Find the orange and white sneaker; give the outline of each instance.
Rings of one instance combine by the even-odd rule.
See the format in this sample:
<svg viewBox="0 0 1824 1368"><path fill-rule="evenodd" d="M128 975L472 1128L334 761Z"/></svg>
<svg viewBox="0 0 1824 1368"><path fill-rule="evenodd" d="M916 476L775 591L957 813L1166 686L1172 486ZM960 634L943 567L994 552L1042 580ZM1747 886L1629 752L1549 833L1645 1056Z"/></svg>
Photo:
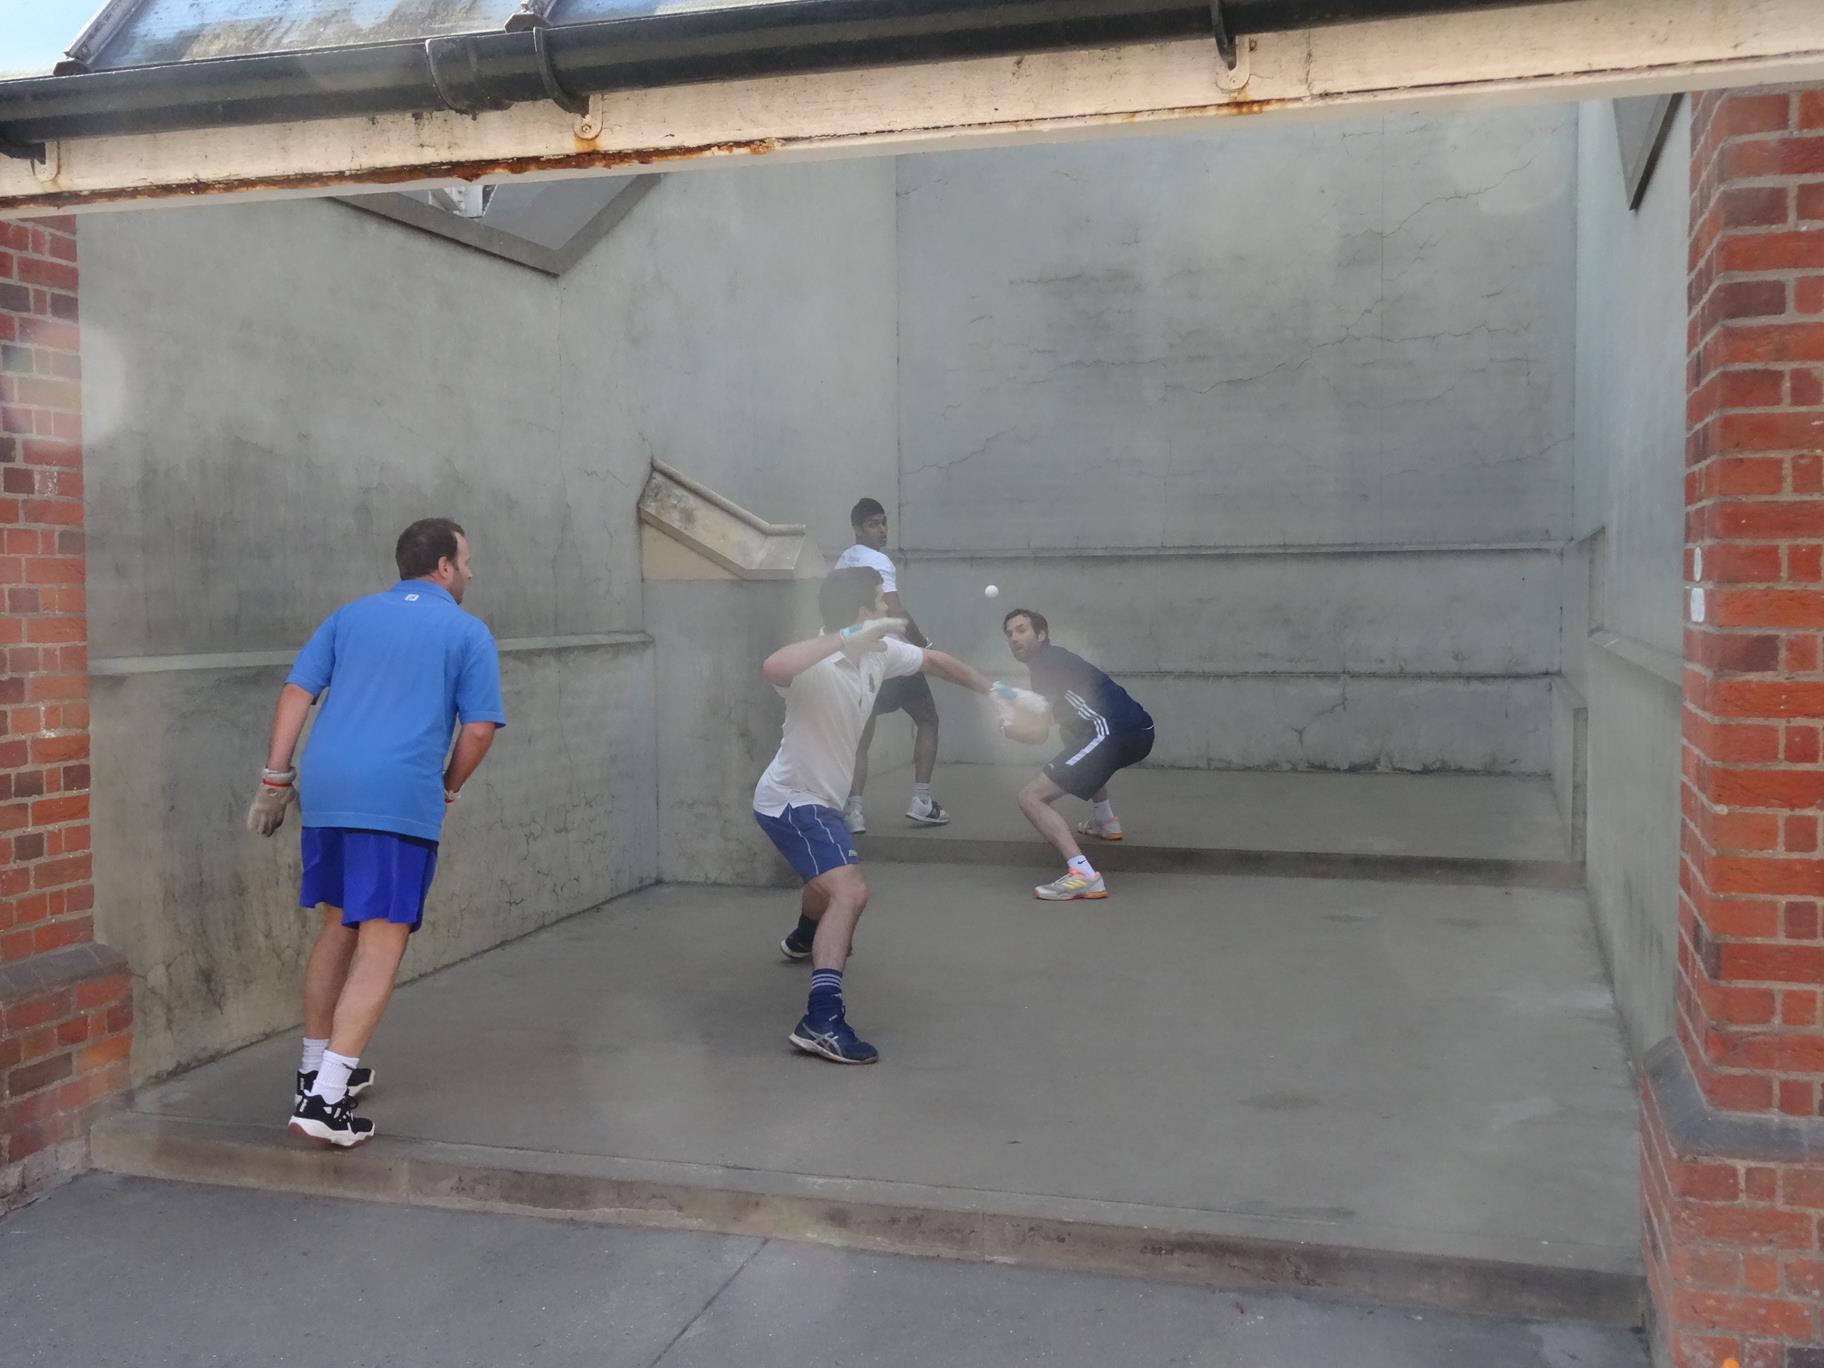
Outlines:
<svg viewBox="0 0 1824 1368"><path fill-rule="evenodd" d="M1123 840L1123 832L1118 816L1102 823L1092 817L1078 824L1075 829L1077 835L1092 836L1106 841L1115 842Z"/></svg>
<svg viewBox="0 0 1824 1368"><path fill-rule="evenodd" d="M1087 876L1068 870L1063 876L1053 882L1034 887L1034 894L1038 899L1052 901L1087 899L1102 899L1108 896L1102 876L1098 872Z"/></svg>

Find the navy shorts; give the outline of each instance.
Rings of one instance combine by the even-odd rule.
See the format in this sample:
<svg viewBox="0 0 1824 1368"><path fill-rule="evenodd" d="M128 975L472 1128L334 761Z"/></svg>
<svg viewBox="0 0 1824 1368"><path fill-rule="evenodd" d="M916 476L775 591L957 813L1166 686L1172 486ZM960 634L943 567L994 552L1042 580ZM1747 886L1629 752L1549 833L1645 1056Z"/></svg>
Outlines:
<svg viewBox="0 0 1824 1368"><path fill-rule="evenodd" d="M822 804L786 807L779 816L770 816L755 810L756 821L799 876L807 883L819 875L842 866L859 863L860 859L840 812Z"/></svg>
<svg viewBox="0 0 1824 1368"><path fill-rule="evenodd" d="M305 909L323 905L341 909L344 927L378 919L418 929L437 864L438 842L388 832L327 827L305 827L300 835L303 871L298 904Z"/></svg>
<svg viewBox="0 0 1824 1368"><path fill-rule="evenodd" d="M1087 800L1103 788L1118 770L1140 762L1149 755L1154 743L1154 730L1149 727L1145 731L1094 736L1079 745L1075 744L1045 764L1043 771L1065 793Z"/></svg>
<svg viewBox="0 0 1824 1368"><path fill-rule="evenodd" d="M883 682L872 713L876 717L902 710L915 719L936 717L936 704L927 678L922 672L910 675L892 678Z"/></svg>

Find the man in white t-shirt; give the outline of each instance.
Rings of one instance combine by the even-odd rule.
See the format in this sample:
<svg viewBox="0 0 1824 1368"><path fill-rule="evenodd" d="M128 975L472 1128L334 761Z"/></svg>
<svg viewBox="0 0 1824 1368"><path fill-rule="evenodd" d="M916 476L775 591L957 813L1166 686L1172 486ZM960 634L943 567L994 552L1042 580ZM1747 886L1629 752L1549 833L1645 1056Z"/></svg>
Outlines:
<svg viewBox="0 0 1824 1368"><path fill-rule="evenodd" d="M868 757L878 716L903 710L914 722L914 787L905 816L922 826L947 824L950 816L931 795L931 781L938 749L939 717L929 685L921 674L888 680L883 687L858 744L851 789L842 813L848 831L859 835L867 830L862 800L868 773ZM881 503L865 496L852 508L851 521L855 542L838 556L834 568L867 567L880 574L888 616L905 620L904 639L920 648L931 645L899 598L896 566L885 550L888 539L888 519Z"/></svg>
<svg viewBox="0 0 1824 1368"><path fill-rule="evenodd" d="M839 806L849 791L858 740L885 681L931 674L985 695L991 683L960 659L904 641L907 622L888 617L879 574L869 566L834 569L819 588L819 611L827 634L780 648L765 660L762 673L786 700L782 744L754 791L755 820L804 881L799 924L780 944L789 959L812 958L814 971L806 1013L788 1038L795 1047L841 1063L868 1064L879 1058L875 1047L859 1039L846 1021L841 985L854 931L870 895Z"/></svg>

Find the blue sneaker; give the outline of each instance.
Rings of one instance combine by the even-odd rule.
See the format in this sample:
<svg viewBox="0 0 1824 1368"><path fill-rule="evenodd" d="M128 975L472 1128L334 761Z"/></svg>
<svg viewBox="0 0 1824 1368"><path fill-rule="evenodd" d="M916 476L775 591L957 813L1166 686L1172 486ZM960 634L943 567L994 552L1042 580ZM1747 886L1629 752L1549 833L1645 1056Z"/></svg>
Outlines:
<svg viewBox="0 0 1824 1368"><path fill-rule="evenodd" d="M807 1014L788 1037L791 1044L803 1051L843 1064L872 1064L879 1059L878 1051L870 1044L859 1039L842 1014L815 1021Z"/></svg>

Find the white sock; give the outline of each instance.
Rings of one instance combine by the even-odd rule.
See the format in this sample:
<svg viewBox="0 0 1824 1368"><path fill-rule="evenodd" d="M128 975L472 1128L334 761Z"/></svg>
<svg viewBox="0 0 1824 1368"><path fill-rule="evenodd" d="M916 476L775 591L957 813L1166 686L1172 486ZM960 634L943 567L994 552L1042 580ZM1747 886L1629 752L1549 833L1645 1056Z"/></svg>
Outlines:
<svg viewBox="0 0 1824 1368"><path fill-rule="evenodd" d="M1112 805L1112 801L1104 801L1094 802L1094 819L1097 823L1106 824L1115 821L1115 815Z"/></svg>
<svg viewBox="0 0 1824 1368"><path fill-rule="evenodd" d="M345 1097L349 1075L358 1063L358 1058L341 1055L325 1049L312 1094L331 1104L341 1101Z"/></svg>
<svg viewBox="0 0 1824 1368"><path fill-rule="evenodd" d="M1070 872L1076 873L1088 878L1094 877L1095 871L1085 857L1080 855L1072 858L1068 861L1068 868Z"/></svg>
<svg viewBox="0 0 1824 1368"><path fill-rule="evenodd" d="M304 1037L299 1072L307 1074L315 1072L320 1068L328 1043L327 1039L316 1039Z"/></svg>
<svg viewBox="0 0 1824 1368"><path fill-rule="evenodd" d="M930 783L915 783L913 789L913 801L924 801L928 803L930 799Z"/></svg>
<svg viewBox="0 0 1824 1368"><path fill-rule="evenodd" d="M863 805L861 795L857 794L850 794L847 800L845 810L852 812L860 811Z"/></svg>

